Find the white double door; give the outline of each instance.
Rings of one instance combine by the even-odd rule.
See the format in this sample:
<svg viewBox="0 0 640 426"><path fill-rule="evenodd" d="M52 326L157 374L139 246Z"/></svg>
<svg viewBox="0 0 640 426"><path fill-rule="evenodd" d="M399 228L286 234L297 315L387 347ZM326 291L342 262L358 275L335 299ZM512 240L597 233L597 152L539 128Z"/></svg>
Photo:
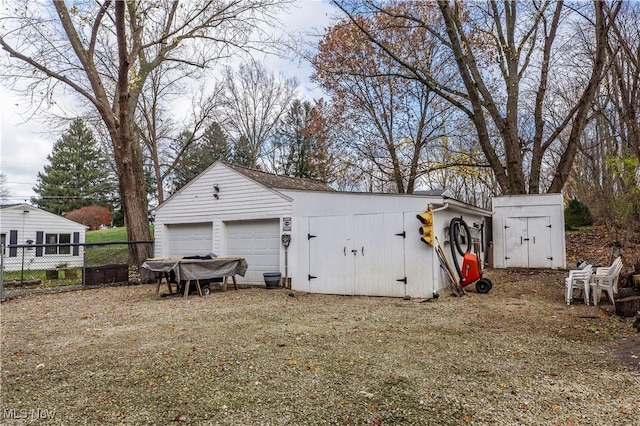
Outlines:
<svg viewBox="0 0 640 426"><path fill-rule="evenodd" d="M551 223L549 215L539 217L505 217L505 245L506 249L505 260L506 267L550 268L552 266L551 233Z"/></svg>
<svg viewBox="0 0 640 426"><path fill-rule="evenodd" d="M415 213L391 213L387 214L369 214L345 216L317 217L309 219L309 284L311 292L333 294L402 297L416 292L410 286L425 285L407 276L413 271L407 271L407 250L412 251L411 242L418 241L418 222L415 218ZM405 222L414 226L405 231ZM426 250L418 245L417 249Z"/></svg>

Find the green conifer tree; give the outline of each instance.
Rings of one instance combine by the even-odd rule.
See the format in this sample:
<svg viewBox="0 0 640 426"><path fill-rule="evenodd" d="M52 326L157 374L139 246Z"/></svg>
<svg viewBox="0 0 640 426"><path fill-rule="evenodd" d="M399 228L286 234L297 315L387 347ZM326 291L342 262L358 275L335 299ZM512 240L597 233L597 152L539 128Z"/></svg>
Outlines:
<svg viewBox="0 0 640 426"><path fill-rule="evenodd" d="M87 128L82 120L77 119L54 145L52 152L45 159L49 162L44 167L44 171L38 173L36 185L33 189L37 196L30 198L33 204L49 212L60 215L90 205L102 205L111 208L116 189L110 174L107 163L98 147L91 130Z"/></svg>
<svg viewBox="0 0 640 426"><path fill-rule="evenodd" d="M227 137L221 127L217 122L213 122L204 132L201 138L196 141L192 141L193 135L189 132L183 132L177 141L175 141L175 151L180 152L186 144L188 146L176 164L172 174L173 182L176 190L185 185L216 161L220 160L231 161L231 148Z"/></svg>

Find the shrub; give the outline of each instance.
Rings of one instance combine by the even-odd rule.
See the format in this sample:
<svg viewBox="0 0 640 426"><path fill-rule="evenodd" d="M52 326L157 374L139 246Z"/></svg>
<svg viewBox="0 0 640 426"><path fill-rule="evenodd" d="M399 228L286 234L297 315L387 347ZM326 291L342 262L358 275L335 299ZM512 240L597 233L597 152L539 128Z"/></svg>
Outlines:
<svg viewBox="0 0 640 426"><path fill-rule="evenodd" d="M66 218L89 227L89 230L97 230L103 225L109 225L111 222L111 213L106 207L95 205L91 205L69 212L66 216Z"/></svg>
<svg viewBox="0 0 640 426"><path fill-rule="evenodd" d="M589 226L593 224L593 219L590 211L587 205L581 201L573 197L569 202L564 211L565 221L565 227L568 229L573 229L584 226Z"/></svg>

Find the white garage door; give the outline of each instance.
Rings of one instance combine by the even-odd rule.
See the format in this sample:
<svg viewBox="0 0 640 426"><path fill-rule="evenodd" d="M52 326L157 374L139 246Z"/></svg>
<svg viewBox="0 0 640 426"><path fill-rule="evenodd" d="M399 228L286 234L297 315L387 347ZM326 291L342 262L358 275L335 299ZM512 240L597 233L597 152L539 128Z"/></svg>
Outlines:
<svg viewBox="0 0 640 426"><path fill-rule="evenodd" d="M240 282L252 284L264 284L263 272L280 272L279 254L280 250L279 219L273 220L261 220L230 222L226 222L227 255L245 257L249 266L244 278L239 277Z"/></svg>
<svg viewBox="0 0 640 426"><path fill-rule="evenodd" d="M168 253L169 257L177 257L192 256L196 255L203 256L212 252L212 223L195 223L191 224L185 224L167 225L167 229Z"/></svg>

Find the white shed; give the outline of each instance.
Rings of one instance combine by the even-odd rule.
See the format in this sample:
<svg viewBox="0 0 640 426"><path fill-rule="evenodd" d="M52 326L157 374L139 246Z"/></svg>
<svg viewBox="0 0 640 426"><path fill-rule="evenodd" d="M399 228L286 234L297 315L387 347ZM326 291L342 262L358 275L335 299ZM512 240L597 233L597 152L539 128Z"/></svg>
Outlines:
<svg viewBox="0 0 640 426"><path fill-rule="evenodd" d="M533 194L531 195L517 195L494 197L492 201L493 218L492 223L494 267L499 268L519 267L524 268L566 268L566 259L563 194Z"/></svg>
<svg viewBox="0 0 640 426"><path fill-rule="evenodd" d="M0 243L3 247L4 265L5 270L10 271L20 270L23 266L27 269L48 269L60 264L65 264L69 267L83 267L83 248L74 244L83 244L85 240L86 226L24 203L22 204L4 205L0 206ZM10 247L34 244L34 248ZM49 247L42 246L50 243Z"/></svg>
<svg viewBox="0 0 640 426"><path fill-rule="evenodd" d="M157 208L155 216L155 257L174 257L209 254L241 256L247 259L249 267L242 284L263 284L263 272L278 272L289 278L293 290L317 293L428 298L445 285L433 248L420 241L418 215L431 206L434 210L434 232L441 242L445 241L445 230L452 218L462 216L483 241L487 241L482 234L491 212L439 195L406 195L339 192L315 181L278 176L221 162L216 162ZM286 249L282 243L282 235L289 235L290 245Z"/></svg>

